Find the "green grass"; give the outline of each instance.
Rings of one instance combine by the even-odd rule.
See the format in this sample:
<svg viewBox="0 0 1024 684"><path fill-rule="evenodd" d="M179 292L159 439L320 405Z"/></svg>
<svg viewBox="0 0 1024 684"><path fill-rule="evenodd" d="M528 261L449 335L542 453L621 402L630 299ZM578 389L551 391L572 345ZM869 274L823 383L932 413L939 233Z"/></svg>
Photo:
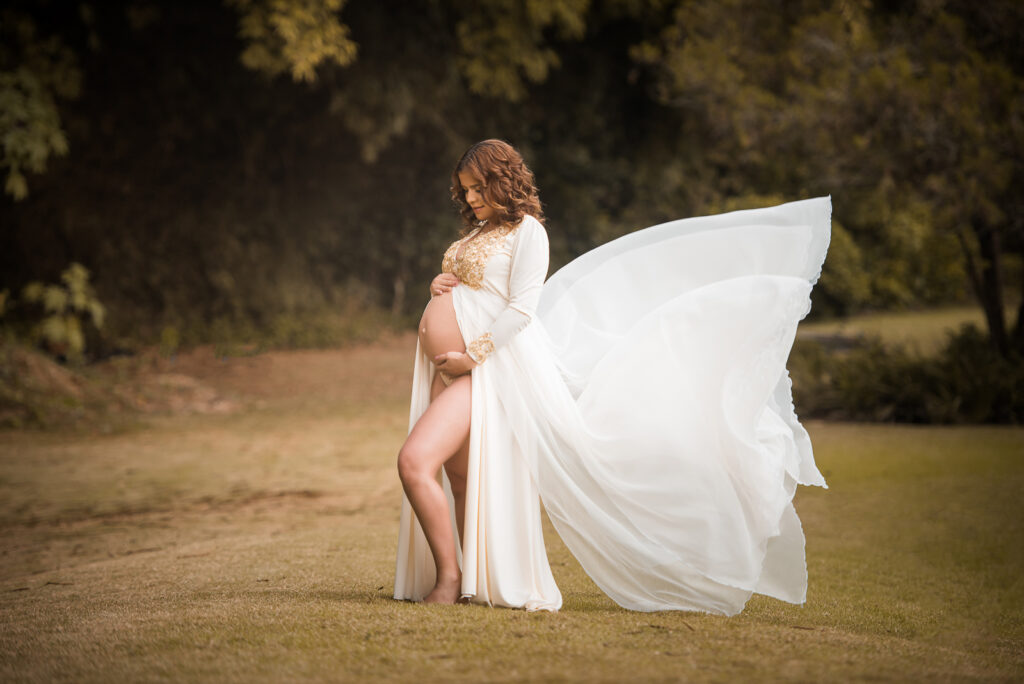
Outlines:
<svg viewBox="0 0 1024 684"><path fill-rule="evenodd" d="M799 337L877 335L886 343L903 344L924 354L936 353L946 341L947 333L954 331L964 324L973 323L984 331L986 327L983 311L977 306L951 306L917 311L898 311L863 314L841 319L801 323L798 333ZM1016 306L1006 306L1007 321L1010 326L1015 322Z"/></svg>
<svg viewBox="0 0 1024 684"><path fill-rule="evenodd" d="M565 602L557 615L473 606L423 606L390 599L400 492L392 461L405 432L407 387L397 386L389 394L361 402L346 396L329 401L278 402L230 416L167 417L131 433L103 436L7 432L0 447L0 529L5 537L0 564L0 678L7 681L507 681L957 680L1012 680L1024 677L1024 429L982 427L937 428L809 423L816 456L831 489L801 489L796 502L806 531L810 585L807 605L796 606L757 596L737 618L673 612L646 614L621 610L593 585L549 528L549 556Z"/></svg>

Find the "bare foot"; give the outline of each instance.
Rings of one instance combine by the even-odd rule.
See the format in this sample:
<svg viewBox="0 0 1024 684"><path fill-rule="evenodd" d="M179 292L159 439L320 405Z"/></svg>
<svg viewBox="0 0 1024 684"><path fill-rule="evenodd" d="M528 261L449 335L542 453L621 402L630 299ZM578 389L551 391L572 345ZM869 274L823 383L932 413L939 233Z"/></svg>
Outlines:
<svg viewBox="0 0 1024 684"><path fill-rule="evenodd" d="M423 599L423 603L454 604L459 597L461 592L461 575L457 575L449 579L443 578L437 580L434 589Z"/></svg>

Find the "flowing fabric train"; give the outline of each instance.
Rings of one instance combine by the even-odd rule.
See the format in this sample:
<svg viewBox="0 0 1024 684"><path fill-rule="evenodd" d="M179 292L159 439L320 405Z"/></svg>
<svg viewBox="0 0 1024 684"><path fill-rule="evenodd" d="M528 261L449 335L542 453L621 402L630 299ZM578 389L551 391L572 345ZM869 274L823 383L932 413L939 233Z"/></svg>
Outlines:
<svg viewBox="0 0 1024 684"><path fill-rule="evenodd" d="M637 610L697 610L730 615L739 612L754 591L797 603L805 601L807 580L803 531L791 502L797 484L826 485L815 465L809 437L795 415L786 363L798 323L810 309L810 292L820 273L830 238L831 198L817 198L768 208L676 221L638 231L590 251L558 271L544 285L534 321L474 373L474 422L478 399L488 412L479 429L478 467L496 468L508 478L525 468L529 481L515 480L516 499L510 501L502 478L482 477L472 484L474 500L490 503L485 517L467 509L485 529L501 529L502 536L488 535L486 554L463 555L464 574L469 563L476 583L465 593L479 597L481 585L514 587L493 603L555 610L562 602L548 570L531 501L537 491L562 540L601 589L622 606ZM423 550L414 546L415 523L403 513L397 597L413 596L410 567ZM477 311L468 293L455 303L464 338L473 339L494 315Z"/></svg>

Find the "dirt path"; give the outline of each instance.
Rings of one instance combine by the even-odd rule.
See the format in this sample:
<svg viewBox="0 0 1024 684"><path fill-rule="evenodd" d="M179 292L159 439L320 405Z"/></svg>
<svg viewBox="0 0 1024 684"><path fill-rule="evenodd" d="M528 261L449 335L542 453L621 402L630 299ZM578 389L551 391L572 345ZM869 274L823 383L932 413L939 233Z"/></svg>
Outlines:
<svg viewBox="0 0 1024 684"><path fill-rule="evenodd" d="M415 338L406 336L352 349L274 352L248 357L218 359L207 346L169 360L154 355L136 363L122 383L143 386L164 382L168 396L154 402L141 427L112 435L7 431L0 454L2 468L0 514L7 541L2 564L4 573L74 567L98 557L124 555L173 545L182 536L173 528L229 517L234 520L290 515L293 510L332 516L392 507L400 491L390 467L405 430L408 375ZM179 389L196 387L201 400L185 401ZM113 364L93 371L111 377L122 371ZM146 530L145 534L120 534L133 525Z"/></svg>

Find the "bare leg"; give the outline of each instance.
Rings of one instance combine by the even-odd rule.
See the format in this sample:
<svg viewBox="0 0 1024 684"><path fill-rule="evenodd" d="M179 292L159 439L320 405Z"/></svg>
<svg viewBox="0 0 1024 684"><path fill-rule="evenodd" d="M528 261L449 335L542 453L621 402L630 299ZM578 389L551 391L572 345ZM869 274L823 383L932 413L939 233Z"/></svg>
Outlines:
<svg viewBox="0 0 1024 684"><path fill-rule="evenodd" d="M465 500L466 496L466 480L468 465L469 436L467 433L466 439L455 454L450 457L444 464L444 470L448 478L454 501L458 535L457 543L461 546L464 542ZM447 387L436 373L431 389L431 402Z"/></svg>
<svg viewBox="0 0 1024 684"><path fill-rule="evenodd" d="M434 559L437 575L435 586L424 602L454 603L460 594L461 574L458 567L447 499L437 479L438 470L468 439L471 410L471 380L469 374L457 378L434 399L412 429L398 455L398 470L406 494L424 531Z"/></svg>
<svg viewBox="0 0 1024 684"><path fill-rule="evenodd" d="M467 438L459 449L444 465L444 469L449 481L453 495L459 540L461 546L464 541L466 486L466 480L468 465L468 452L469 442L467 434Z"/></svg>

